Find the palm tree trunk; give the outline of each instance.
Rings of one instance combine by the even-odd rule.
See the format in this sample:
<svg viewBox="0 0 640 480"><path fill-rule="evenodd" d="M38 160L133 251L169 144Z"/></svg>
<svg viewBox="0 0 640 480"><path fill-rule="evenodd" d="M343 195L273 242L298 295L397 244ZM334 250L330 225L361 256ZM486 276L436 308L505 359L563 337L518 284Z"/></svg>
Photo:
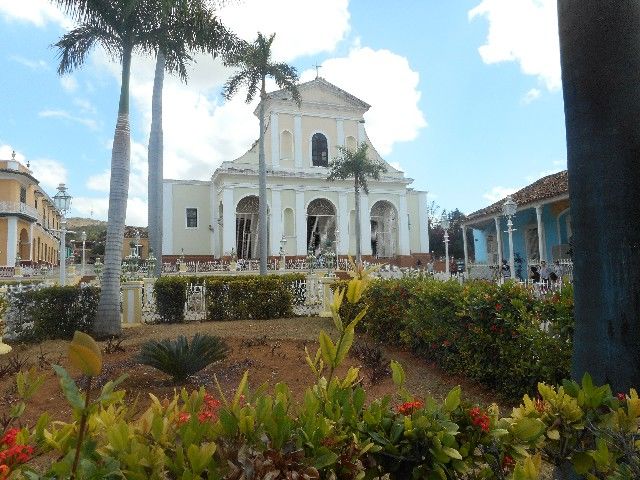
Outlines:
<svg viewBox="0 0 640 480"><path fill-rule="evenodd" d="M120 305L120 281L123 241L128 194L130 163L129 91L130 72L132 48L126 45L123 52L122 69L122 80L118 114L112 150L109 202L104 268L101 286L100 300L94 325L94 332L97 337L105 337L119 334L121 330Z"/></svg>
<svg viewBox="0 0 640 480"><path fill-rule="evenodd" d="M630 387L640 387L640 218L640 88L640 4L635 0L620 0L616 2L602 2L598 0L559 0L558 9L568 162L570 201L573 236L574 264L575 330L572 375L578 379L588 370L597 384L609 382L614 392L628 391Z"/></svg>
<svg viewBox="0 0 640 480"><path fill-rule="evenodd" d="M266 164L264 148L264 142L265 106L266 97L265 78L263 75L262 80L259 119L260 136L259 137L259 216L258 227L259 265L259 271L260 275L266 275L267 271L267 264L268 248L267 233L268 229L267 220L267 202L266 179Z"/></svg>
<svg viewBox="0 0 640 480"><path fill-rule="evenodd" d="M152 117L148 151L148 226L149 244L158 260L156 264L155 272L156 276L160 276L162 269L162 249L163 219L162 191L163 171L163 143L162 98L164 75L166 60L164 55L160 51L157 56L154 81L152 103Z"/></svg>
<svg viewBox="0 0 640 480"><path fill-rule="evenodd" d="M360 197L360 192L359 179L357 175L355 175L354 185L355 199L355 224L356 246L356 263L358 267L362 267L361 242L361 232Z"/></svg>

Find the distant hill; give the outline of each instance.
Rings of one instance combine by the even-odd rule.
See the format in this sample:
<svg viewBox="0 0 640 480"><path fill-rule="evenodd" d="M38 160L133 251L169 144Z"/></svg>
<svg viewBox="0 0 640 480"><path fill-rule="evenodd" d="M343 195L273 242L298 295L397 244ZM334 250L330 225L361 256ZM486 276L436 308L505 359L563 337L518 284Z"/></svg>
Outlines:
<svg viewBox="0 0 640 480"><path fill-rule="evenodd" d="M67 224L68 228L76 228L79 226L105 226L106 228L107 222L105 221L88 218L74 217L70 217L72 218L67 218Z"/></svg>
<svg viewBox="0 0 640 480"><path fill-rule="evenodd" d="M87 218L74 217L67 219L67 228L76 232L76 234L67 237L67 241L80 238L80 232L84 231L86 232L88 241L104 241L106 237L107 222L105 221ZM125 237L134 238L136 230L140 233L141 238L147 238L147 227L141 227L125 226Z"/></svg>

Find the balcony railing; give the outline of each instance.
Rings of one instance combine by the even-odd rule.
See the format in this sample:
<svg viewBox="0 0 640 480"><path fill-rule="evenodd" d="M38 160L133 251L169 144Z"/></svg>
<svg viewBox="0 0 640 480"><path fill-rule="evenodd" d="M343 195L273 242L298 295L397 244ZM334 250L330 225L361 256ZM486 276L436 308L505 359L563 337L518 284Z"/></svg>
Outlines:
<svg viewBox="0 0 640 480"><path fill-rule="evenodd" d="M28 205L20 202L0 201L0 214L20 214L25 215L35 220L39 220L40 218L38 211L35 208Z"/></svg>

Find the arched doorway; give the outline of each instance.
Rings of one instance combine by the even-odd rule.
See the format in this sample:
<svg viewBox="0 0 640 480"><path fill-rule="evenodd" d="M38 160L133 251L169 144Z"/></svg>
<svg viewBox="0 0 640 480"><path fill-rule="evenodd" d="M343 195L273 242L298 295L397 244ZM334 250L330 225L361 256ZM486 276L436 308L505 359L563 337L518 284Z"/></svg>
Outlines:
<svg viewBox="0 0 640 480"><path fill-rule="evenodd" d="M389 201L378 201L372 207L370 216L371 230L371 241L372 255L379 258L387 258L397 256L398 232L398 218L396 209Z"/></svg>
<svg viewBox="0 0 640 480"><path fill-rule="evenodd" d="M336 238L335 234L336 224L336 210L333 204L327 199L315 199L308 204L307 211L307 249L317 255L324 250L332 247L335 243Z"/></svg>
<svg viewBox="0 0 640 480"><path fill-rule="evenodd" d="M20 232L19 241L19 254L22 261L29 260L30 258L30 244L31 244L27 230L23 227Z"/></svg>
<svg viewBox="0 0 640 480"><path fill-rule="evenodd" d="M247 259L257 259L259 256L258 244L259 212L259 199L254 194L241 199L236 208L236 252L238 258ZM267 239L268 237L268 229L267 231Z"/></svg>

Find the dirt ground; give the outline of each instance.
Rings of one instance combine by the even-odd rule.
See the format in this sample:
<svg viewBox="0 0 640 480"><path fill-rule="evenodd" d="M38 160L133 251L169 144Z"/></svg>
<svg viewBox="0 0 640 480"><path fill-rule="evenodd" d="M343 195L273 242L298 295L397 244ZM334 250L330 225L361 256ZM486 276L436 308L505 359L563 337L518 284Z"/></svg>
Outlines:
<svg viewBox="0 0 640 480"><path fill-rule="evenodd" d="M298 400L302 399L305 389L315 380L303 358L305 345L313 355L318 348L317 337L322 328L335 339L337 335L330 319L312 317L275 320L215 322L166 325L147 325L125 329L121 345L125 351L103 354L104 370L98 381L102 384L125 373L129 375L121 387L127 391L127 397L131 402L139 395L139 409L146 408L149 391L161 398L173 395L174 390L184 387L190 390L202 385L209 391L216 394L214 375L218 378L225 395L234 391L245 370L249 370L249 382L254 388L267 381L272 386L281 381L287 383ZM135 358L142 343L151 339L157 340L185 335L189 338L196 333L206 333L224 338L231 350L226 359L209 367L190 378L186 384L174 384L168 376L150 367L135 363ZM51 368L52 363L67 366L66 357L67 341L48 341L35 345L14 345L13 352L0 360L0 366L9 361L12 355L25 362L25 367L34 365L47 376L45 383L28 406L21 422L31 426L42 410L48 410L54 419L69 420L71 412L62 395L57 378ZM466 398L475 403L487 404L497 400L491 393L461 378L457 378L405 352L383 348L384 357L399 361L405 369L408 390L420 397L427 395L443 398L450 389L461 383ZM362 382L369 399L396 392L389 375L375 385L371 383L367 369L361 371ZM15 400L15 375L0 377L0 419ZM349 357L344 368L362 363L356 358ZM361 335L353 345L364 342L374 345ZM82 381L81 375L71 370L77 381ZM104 350L106 342L100 342ZM510 413L504 408L503 414Z"/></svg>

